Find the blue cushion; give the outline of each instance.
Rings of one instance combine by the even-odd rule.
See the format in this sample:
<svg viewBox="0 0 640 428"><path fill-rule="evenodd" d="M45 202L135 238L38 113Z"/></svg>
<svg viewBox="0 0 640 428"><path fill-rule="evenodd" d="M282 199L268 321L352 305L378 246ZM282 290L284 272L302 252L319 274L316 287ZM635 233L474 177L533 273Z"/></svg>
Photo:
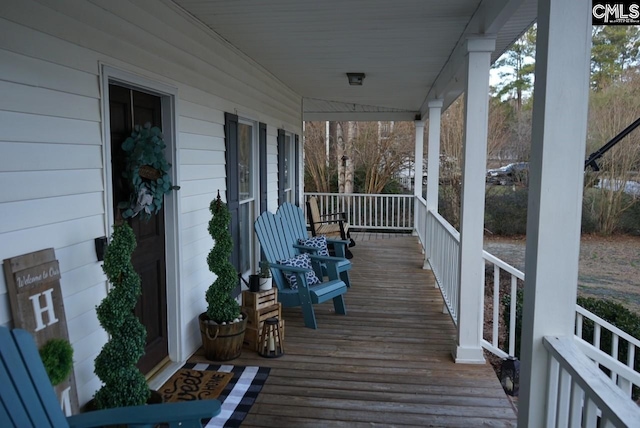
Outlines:
<svg viewBox="0 0 640 428"><path fill-rule="evenodd" d="M310 256L306 253L304 253L294 257L290 259L282 260L278 261L278 263L287 266L302 268L307 269L312 269ZM315 285L320 283L320 281L313 270L305 273L308 287L309 286ZM283 272L289 283L290 289L298 289L297 279L295 275L287 272Z"/></svg>
<svg viewBox="0 0 640 428"><path fill-rule="evenodd" d="M306 239L301 239L303 238L298 239L298 244L310 247L318 248L317 255L322 256L330 256L327 247L327 240L325 235L320 235Z"/></svg>

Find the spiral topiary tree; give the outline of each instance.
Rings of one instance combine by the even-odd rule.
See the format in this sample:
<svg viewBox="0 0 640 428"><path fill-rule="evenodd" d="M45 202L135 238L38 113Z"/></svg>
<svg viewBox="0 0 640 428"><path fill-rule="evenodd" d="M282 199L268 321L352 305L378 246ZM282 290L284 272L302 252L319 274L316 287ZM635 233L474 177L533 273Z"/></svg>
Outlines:
<svg viewBox="0 0 640 428"><path fill-rule="evenodd" d="M237 273L229 258L233 247L232 238L229 230L231 217L227 205L222 201L218 192L217 198L210 203L210 210L212 217L209 223L208 230L215 242L214 246L208 255L207 262L210 270L218 276L206 292L206 298L208 305L206 314L209 319L219 323L232 321L240 316L240 306L231 294L238 281Z"/></svg>
<svg viewBox="0 0 640 428"><path fill-rule="evenodd" d="M105 252L103 269L112 287L108 294L97 308L98 320L110 337L95 361L95 374L105 383L94 396L97 409L131 406L144 404L150 396L150 391L144 376L135 365L144 353L146 330L134 314L134 309L141 292L140 279L131 262L131 256L136 246L135 236L131 227L125 222L114 226L111 241Z"/></svg>

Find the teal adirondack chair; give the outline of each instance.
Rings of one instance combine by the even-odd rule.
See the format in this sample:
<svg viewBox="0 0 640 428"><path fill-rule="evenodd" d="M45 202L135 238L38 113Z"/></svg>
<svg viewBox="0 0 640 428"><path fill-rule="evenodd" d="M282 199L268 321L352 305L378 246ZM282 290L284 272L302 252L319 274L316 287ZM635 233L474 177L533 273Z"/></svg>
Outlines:
<svg viewBox="0 0 640 428"><path fill-rule="evenodd" d="M299 207L286 201L278 209L276 213L280 215L282 219L284 227L288 229L295 247L300 250L307 251L315 250L306 248L298 244L298 239L305 239L309 236L307 231L305 217L303 210ZM352 265L350 261L346 259L345 255L349 241L337 239L332 239L327 236L327 242L328 246L332 246L335 252L335 256L341 259L337 264L338 273L340 277L349 288L351 285L348 271L351 269Z"/></svg>
<svg viewBox="0 0 640 428"><path fill-rule="evenodd" d="M294 307L301 306L306 327L316 329L317 325L313 304L324 303L332 298L336 314L346 314L344 298L347 288L345 284L339 277L337 264L341 259L333 257L310 255L313 265L313 269L318 277L322 278L322 268L321 264L325 264L328 278L318 284L309 286L305 274L308 269L282 265L277 261L289 259L299 254L292 244L293 238L288 228L284 227L281 215L266 211L260 215L253 225L264 255L271 269L273 276L273 281L278 288L278 299L284 307ZM290 288L284 273L296 275L298 286L297 290Z"/></svg>
<svg viewBox="0 0 640 428"><path fill-rule="evenodd" d="M60 427L91 427L127 424L131 427L153 427L160 423L165 423L172 427L202 428L201 420L210 418L220 413L220 402L216 400L207 400L147 405L101 410L65 417L49 380L32 336L27 331L19 329L10 330L5 327L0 327L0 405L0 427L33 428Z"/></svg>

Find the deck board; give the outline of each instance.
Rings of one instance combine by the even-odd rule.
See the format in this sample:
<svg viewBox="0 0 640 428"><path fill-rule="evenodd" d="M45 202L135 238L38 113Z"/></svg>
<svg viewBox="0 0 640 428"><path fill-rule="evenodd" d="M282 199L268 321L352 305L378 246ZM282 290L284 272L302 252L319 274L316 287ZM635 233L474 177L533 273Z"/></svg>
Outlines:
<svg viewBox="0 0 640 428"><path fill-rule="evenodd" d="M455 330L449 316L442 313L443 303L430 272L422 269L423 260L416 238L409 236L386 236L383 242L370 233L353 248L352 287L346 295L347 316L335 315L331 301L316 307L318 330L304 328L300 308L283 309L283 316L286 322L285 355L277 359L265 359L248 350L230 364L271 366L272 370L261 393L242 426L253 427L298 427L455 426L464 427L481 426L512 427L516 425L516 415L490 365L454 365L451 355ZM200 351L191 358L190 362L205 362Z"/></svg>

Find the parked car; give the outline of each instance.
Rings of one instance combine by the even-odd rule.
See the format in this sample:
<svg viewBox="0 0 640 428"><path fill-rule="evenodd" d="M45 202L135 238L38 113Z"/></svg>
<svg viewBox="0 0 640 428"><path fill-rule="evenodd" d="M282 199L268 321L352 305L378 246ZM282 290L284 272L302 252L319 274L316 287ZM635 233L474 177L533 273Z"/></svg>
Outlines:
<svg viewBox="0 0 640 428"><path fill-rule="evenodd" d="M528 162L518 162L516 163L512 163L496 169L488 169L486 176L486 182L491 184L504 185L509 185L519 183L526 183L528 176L528 171L529 167Z"/></svg>

